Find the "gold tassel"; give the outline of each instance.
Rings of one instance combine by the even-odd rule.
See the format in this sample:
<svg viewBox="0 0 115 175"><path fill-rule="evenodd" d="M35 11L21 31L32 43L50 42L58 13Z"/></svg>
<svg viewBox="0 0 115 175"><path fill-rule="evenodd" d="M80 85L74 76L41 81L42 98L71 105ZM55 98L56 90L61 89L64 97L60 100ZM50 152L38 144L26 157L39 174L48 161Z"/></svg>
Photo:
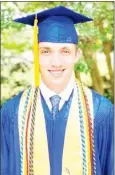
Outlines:
<svg viewBox="0 0 115 175"><path fill-rule="evenodd" d="M34 81L35 87L39 87L40 83L40 73L39 68L40 70L39 65L39 51L38 36L38 27L37 22L38 24L37 15L38 14L36 14L34 22Z"/></svg>

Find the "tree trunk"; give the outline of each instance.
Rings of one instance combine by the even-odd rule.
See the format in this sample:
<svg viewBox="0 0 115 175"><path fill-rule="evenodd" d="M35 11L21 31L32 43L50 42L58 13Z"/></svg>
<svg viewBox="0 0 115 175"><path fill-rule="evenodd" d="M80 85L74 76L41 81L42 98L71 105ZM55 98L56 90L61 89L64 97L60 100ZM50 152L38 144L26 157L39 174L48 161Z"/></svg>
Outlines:
<svg viewBox="0 0 115 175"><path fill-rule="evenodd" d="M114 74L112 69L111 58L110 54L112 49L112 42L106 41L103 42L103 47L104 53L106 57L106 60L107 64L110 77L111 91L112 98L114 95ZM99 25L99 30L102 35L104 30L103 23L102 22L100 23L99 23L98 27ZM95 23L96 25L96 22Z"/></svg>
<svg viewBox="0 0 115 175"><path fill-rule="evenodd" d="M89 59L93 60L93 62L90 67L91 74L92 80L92 85L93 89L97 91L98 92L103 95L104 94L103 81L100 75L96 60L95 55L90 48L90 44L92 43L88 44L90 43L87 43L87 48L86 46L83 50L83 54L87 64L88 66L88 63Z"/></svg>

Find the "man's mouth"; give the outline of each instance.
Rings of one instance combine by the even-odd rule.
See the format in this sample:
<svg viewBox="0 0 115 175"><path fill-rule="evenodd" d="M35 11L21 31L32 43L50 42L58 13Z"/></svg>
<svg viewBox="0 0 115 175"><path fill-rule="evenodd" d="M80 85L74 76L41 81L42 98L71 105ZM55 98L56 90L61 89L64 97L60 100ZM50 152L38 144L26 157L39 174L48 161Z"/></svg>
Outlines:
<svg viewBox="0 0 115 175"><path fill-rule="evenodd" d="M47 70L49 71L51 75L56 76L54 77L62 76L65 70L66 69L61 69L63 70Z"/></svg>

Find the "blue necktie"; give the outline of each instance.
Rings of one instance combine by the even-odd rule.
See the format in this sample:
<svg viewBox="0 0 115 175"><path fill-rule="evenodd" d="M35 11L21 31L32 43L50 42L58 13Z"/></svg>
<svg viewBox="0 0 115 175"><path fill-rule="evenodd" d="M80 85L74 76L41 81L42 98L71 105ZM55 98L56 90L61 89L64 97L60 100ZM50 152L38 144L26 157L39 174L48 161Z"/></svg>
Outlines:
<svg viewBox="0 0 115 175"><path fill-rule="evenodd" d="M59 113L59 105L61 98L57 95L55 95L50 98L50 99L52 106L52 114L54 118L57 113L58 111Z"/></svg>

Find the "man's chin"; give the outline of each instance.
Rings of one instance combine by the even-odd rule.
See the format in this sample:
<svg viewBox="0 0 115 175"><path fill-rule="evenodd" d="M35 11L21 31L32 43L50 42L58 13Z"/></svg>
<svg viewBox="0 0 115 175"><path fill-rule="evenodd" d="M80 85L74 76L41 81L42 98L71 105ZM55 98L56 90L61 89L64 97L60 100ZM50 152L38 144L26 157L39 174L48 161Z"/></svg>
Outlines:
<svg viewBox="0 0 115 175"><path fill-rule="evenodd" d="M51 80L53 84L55 84L60 85L64 83L64 79L61 78L63 77L59 78L59 77Z"/></svg>
<svg viewBox="0 0 115 175"><path fill-rule="evenodd" d="M65 80L60 79L56 80L58 79L55 80L55 79L51 81L48 87L50 87L48 88L57 93L58 93L62 92L66 86L66 84Z"/></svg>

